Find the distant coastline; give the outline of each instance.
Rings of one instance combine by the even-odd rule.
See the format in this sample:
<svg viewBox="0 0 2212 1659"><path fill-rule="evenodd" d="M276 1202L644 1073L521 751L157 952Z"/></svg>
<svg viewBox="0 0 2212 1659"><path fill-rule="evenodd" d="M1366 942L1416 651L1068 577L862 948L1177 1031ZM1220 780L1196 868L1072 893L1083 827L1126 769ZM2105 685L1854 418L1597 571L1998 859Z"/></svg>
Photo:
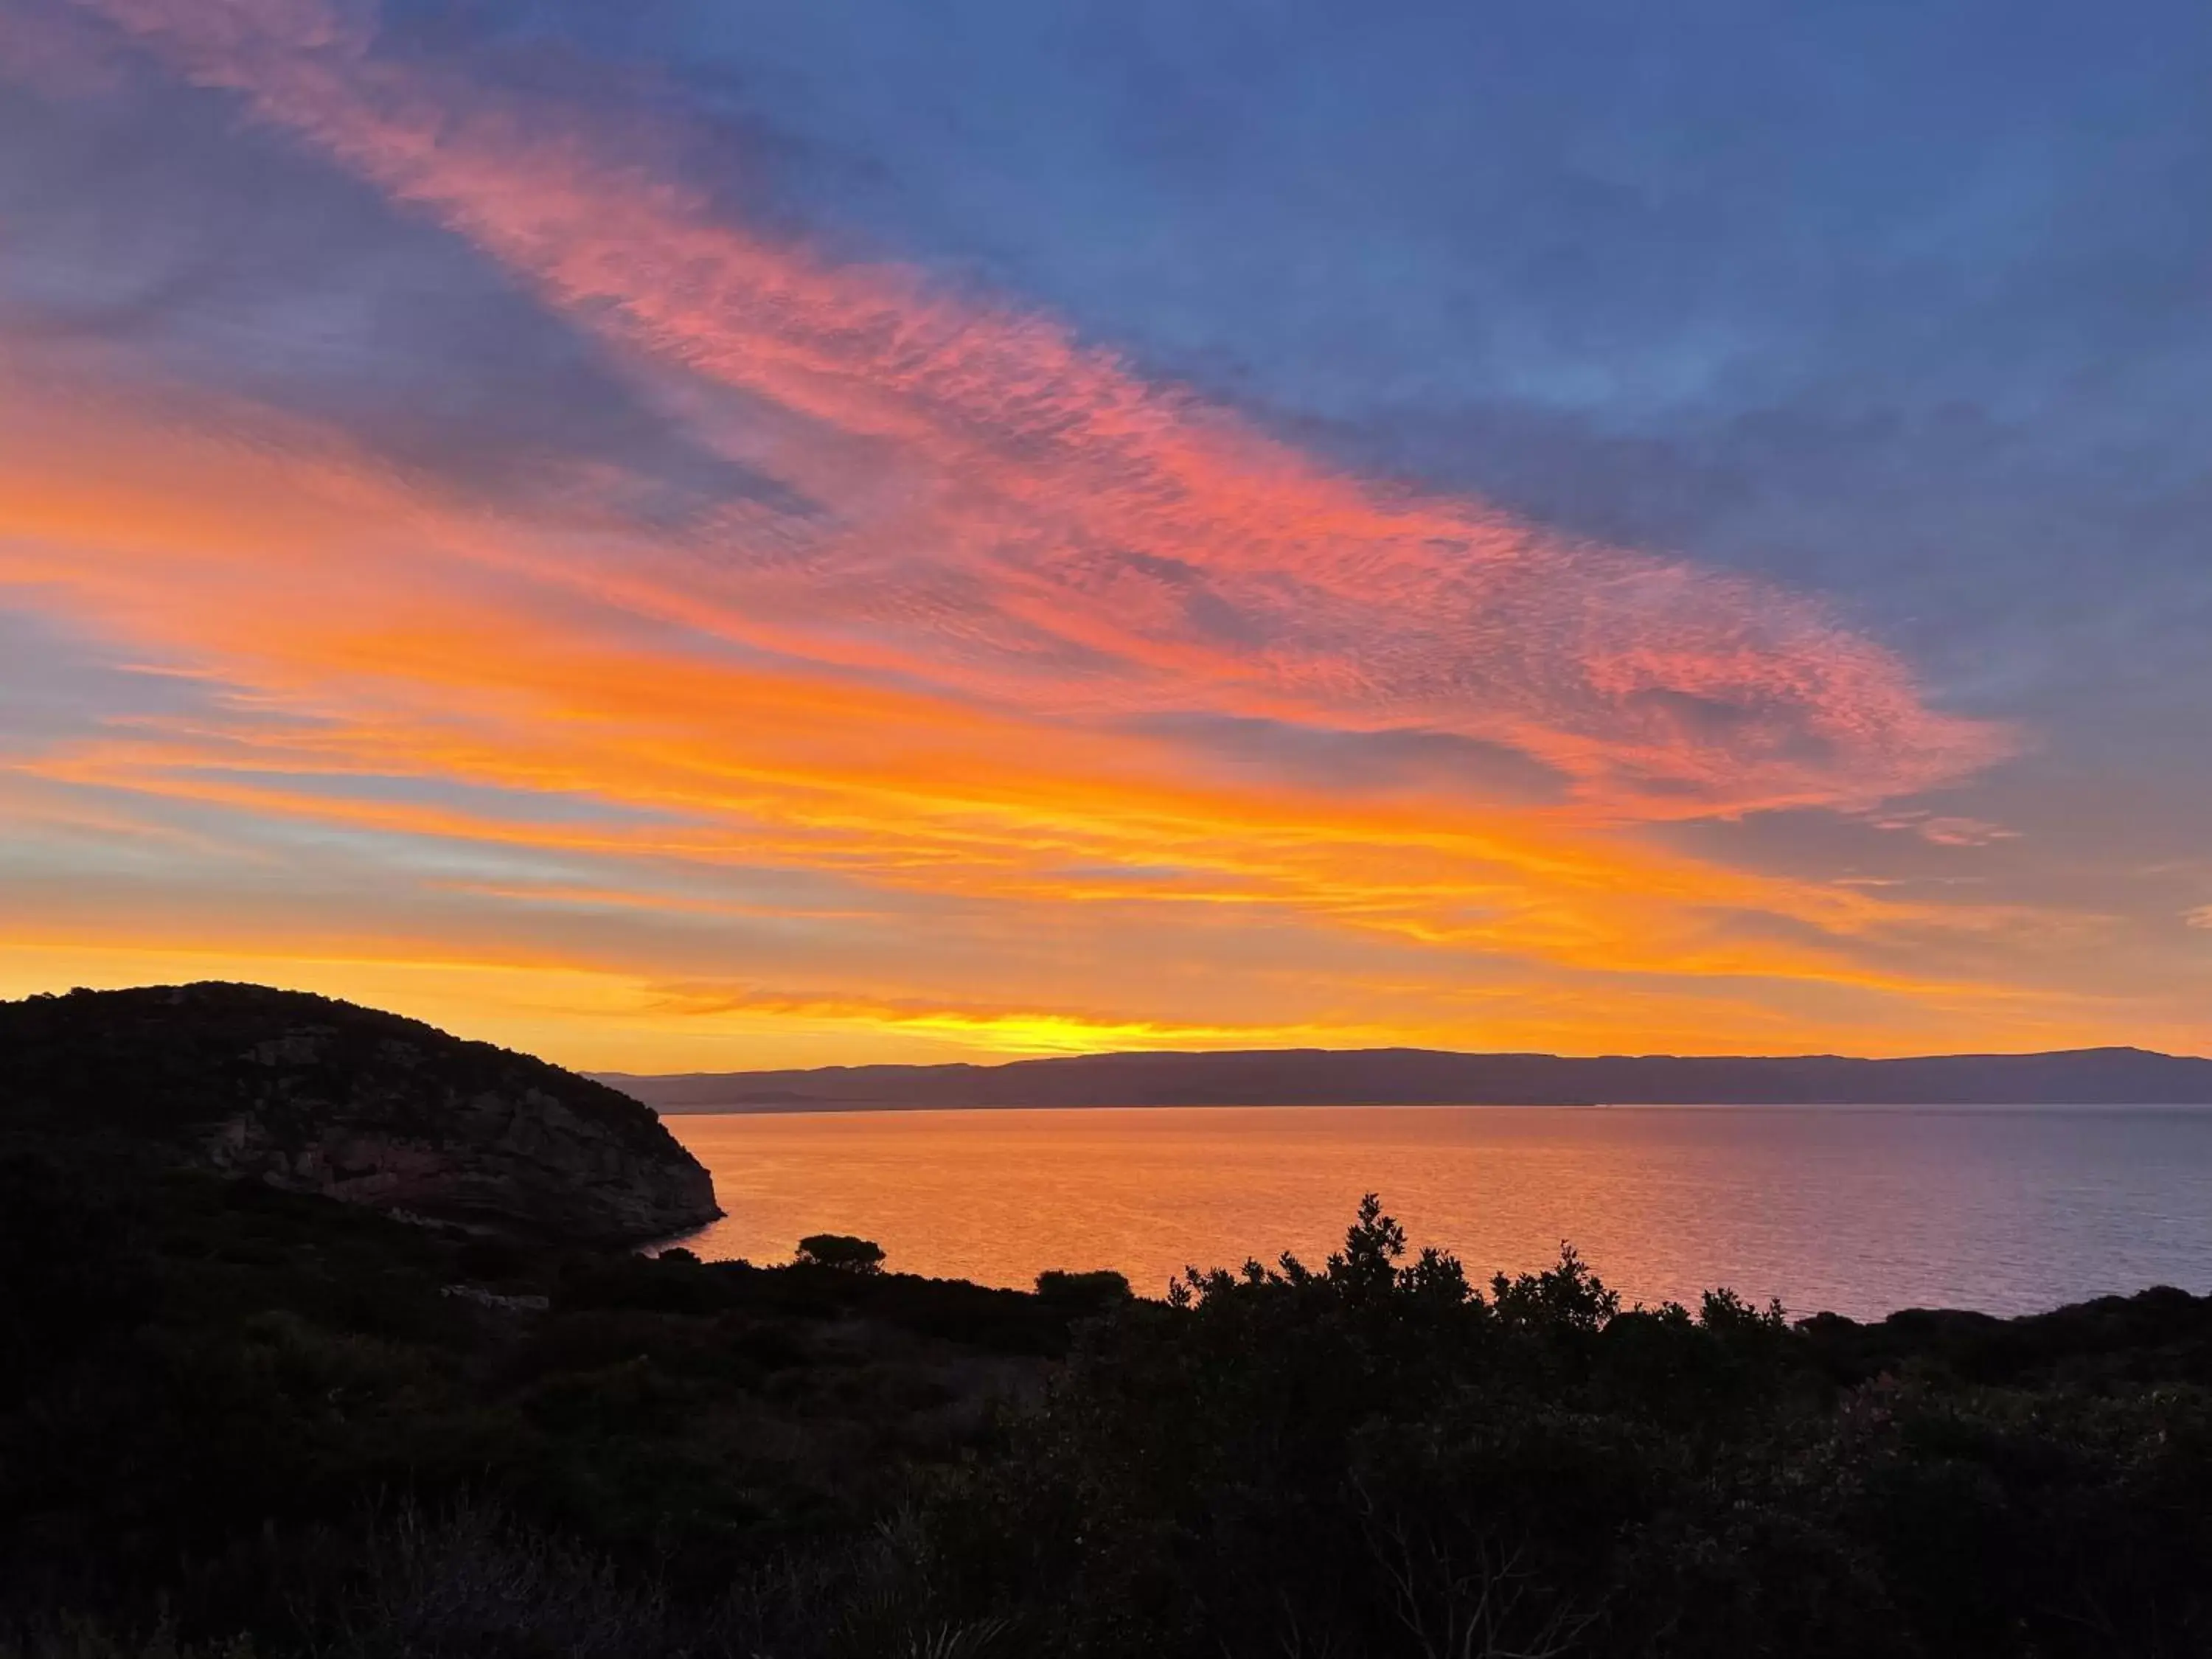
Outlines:
<svg viewBox="0 0 2212 1659"><path fill-rule="evenodd" d="M1115 1054L973 1065L832 1066L815 1069L660 1075L600 1073L593 1075L663 1112L762 1113L946 1109L1065 1109L1153 1106L1444 1105L1603 1106L2212 1106L2212 1060L2124 1048L2021 1054L1961 1054L1875 1060L1838 1056L1567 1056L1401 1049Z"/></svg>

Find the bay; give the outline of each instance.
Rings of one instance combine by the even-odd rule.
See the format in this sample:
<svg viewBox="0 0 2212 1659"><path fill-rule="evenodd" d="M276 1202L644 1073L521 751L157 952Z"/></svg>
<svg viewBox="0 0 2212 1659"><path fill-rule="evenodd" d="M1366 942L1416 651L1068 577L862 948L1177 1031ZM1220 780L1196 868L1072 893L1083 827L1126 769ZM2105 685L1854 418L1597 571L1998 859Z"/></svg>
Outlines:
<svg viewBox="0 0 2212 1659"><path fill-rule="evenodd" d="M1043 1268L1116 1268L1144 1295L1161 1295L1171 1273L1292 1251L1316 1265L1338 1242L1363 1191L1378 1191L1413 1239L1455 1250L1475 1274L1542 1267L1568 1240L1630 1301L1694 1300L1703 1288L1724 1285L1760 1302L1778 1297L1794 1316L1826 1309L1863 1318L1913 1305L2026 1312L2161 1283L2212 1291L2212 1109L2199 1108L1520 1108L1488 1106L936 1110L669 1115L665 1122L713 1172L727 1218L684 1243L707 1259L788 1260L798 1237L817 1231L856 1232L884 1245L892 1270L1026 1288Z"/></svg>

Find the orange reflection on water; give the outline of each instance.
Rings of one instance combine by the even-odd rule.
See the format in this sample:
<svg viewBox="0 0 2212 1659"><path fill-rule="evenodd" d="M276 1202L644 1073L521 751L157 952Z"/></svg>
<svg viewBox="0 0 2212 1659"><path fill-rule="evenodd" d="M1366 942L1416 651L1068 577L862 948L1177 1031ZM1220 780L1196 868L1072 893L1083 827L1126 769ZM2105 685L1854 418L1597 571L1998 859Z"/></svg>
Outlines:
<svg viewBox="0 0 2212 1659"><path fill-rule="evenodd" d="M1869 1109L1206 1108L669 1115L669 1127L711 1167L728 1218L686 1243L704 1257L781 1261L805 1233L854 1231L882 1243L893 1270L1025 1287L1042 1268L1114 1267L1152 1296L1186 1265L1231 1265L1289 1249L1316 1264L1339 1240L1362 1191L1378 1189L1415 1241L1452 1248L1478 1275L1546 1266L1569 1238L1630 1301L1685 1300L1722 1283L1760 1300L1778 1295L1796 1316L1826 1308L1863 1317L1914 1304L2024 1311L2161 1282L2212 1291L2212 1110L2174 1109L1907 1110Z"/></svg>

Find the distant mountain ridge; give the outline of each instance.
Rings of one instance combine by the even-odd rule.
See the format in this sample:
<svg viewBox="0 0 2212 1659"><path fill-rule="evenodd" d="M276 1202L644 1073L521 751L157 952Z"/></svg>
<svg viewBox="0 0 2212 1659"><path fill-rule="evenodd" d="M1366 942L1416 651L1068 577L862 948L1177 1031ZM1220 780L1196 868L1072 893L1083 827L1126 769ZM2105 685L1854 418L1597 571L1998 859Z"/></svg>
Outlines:
<svg viewBox="0 0 2212 1659"><path fill-rule="evenodd" d="M975 1107L1069 1107L1266 1104L2170 1105L2212 1104L2212 1060L2112 1048L2024 1054L1961 1054L1878 1060L1832 1056L1616 1056L1576 1058L1536 1054L1473 1054L1405 1048L1361 1050L1298 1049L1218 1053L1145 1052L1019 1060L996 1065L876 1066L657 1076L594 1074L664 1112Z"/></svg>

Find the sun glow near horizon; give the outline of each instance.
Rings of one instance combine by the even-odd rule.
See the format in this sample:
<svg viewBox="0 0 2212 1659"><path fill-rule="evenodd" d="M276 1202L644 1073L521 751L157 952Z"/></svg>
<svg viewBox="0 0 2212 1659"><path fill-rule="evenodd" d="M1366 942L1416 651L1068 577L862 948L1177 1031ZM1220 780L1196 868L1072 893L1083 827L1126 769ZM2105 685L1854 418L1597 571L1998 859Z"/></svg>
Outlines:
<svg viewBox="0 0 2212 1659"><path fill-rule="evenodd" d="M96 125L133 99L174 99L261 167L311 173L405 246L437 246L636 408L622 447L535 453L495 468L283 381L0 309L0 638L40 694L0 735L1 993L223 976L328 991L600 1069L660 1070L1168 1048L1374 1045L1692 1052L2040 1048L2112 1041L2210 1048L2186 924L2021 895L2017 836L1951 804L2034 739L2032 732L1942 708L1900 654L1813 592L1545 528L1473 495L1370 478L1077 334L1043 309L770 223L657 166L665 122L501 81L313 0L210 9L171 0L38 1L0 61L76 66L16 90ZM320 351L341 391L377 371L309 314L299 340L232 343L242 356ZM1803 820L1818 855L1776 857L1759 833Z"/></svg>

